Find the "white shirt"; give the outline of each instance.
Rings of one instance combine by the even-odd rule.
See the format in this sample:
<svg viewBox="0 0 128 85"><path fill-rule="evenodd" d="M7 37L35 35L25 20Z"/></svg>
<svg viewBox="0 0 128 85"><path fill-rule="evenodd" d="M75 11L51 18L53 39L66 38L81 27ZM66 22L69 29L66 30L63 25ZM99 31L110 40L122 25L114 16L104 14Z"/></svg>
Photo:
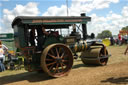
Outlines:
<svg viewBox="0 0 128 85"><path fill-rule="evenodd" d="M5 45L2 44L2 48L0 48L0 58L4 58L5 56L4 55L5 51L6 53L8 49Z"/></svg>
<svg viewBox="0 0 128 85"><path fill-rule="evenodd" d="M3 48L0 48L0 58L3 58L4 56L4 52Z"/></svg>
<svg viewBox="0 0 128 85"><path fill-rule="evenodd" d="M4 45L2 43L2 47L4 51L5 52L9 49Z"/></svg>

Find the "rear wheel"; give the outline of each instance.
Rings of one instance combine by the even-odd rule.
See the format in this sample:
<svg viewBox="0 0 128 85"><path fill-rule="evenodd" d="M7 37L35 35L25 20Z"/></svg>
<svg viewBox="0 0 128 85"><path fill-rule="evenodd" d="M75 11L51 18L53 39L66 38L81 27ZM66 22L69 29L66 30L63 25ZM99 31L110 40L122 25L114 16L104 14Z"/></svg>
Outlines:
<svg viewBox="0 0 128 85"><path fill-rule="evenodd" d="M44 71L45 72L49 75L53 77L59 77L67 75L70 70L71 70L73 63L73 58L71 50L66 46L62 44L53 44L51 45L44 49L44 50L41 57L41 65Z"/></svg>

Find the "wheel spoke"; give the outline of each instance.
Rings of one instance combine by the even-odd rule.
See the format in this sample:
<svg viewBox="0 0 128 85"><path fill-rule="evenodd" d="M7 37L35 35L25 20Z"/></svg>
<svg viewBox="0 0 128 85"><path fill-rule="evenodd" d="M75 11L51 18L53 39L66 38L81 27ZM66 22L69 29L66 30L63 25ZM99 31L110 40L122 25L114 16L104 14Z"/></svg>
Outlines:
<svg viewBox="0 0 128 85"><path fill-rule="evenodd" d="M48 64L46 65L49 66L55 64L57 62L53 62Z"/></svg>
<svg viewBox="0 0 128 85"><path fill-rule="evenodd" d="M61 57L62 59L65 53L64 51L63 54L62 53Z"/></svg>
<svg viewBox="0 0 128 85"><path fill-rule="evenodd" d="M60 47L58 52L60 53L61 52L61 48Z"/></svg>
<svg viewBox="0 0 128 85"><path fill-rule="evenodd" d="M65 57L69 56L67 55L66 55L61 58L63 59Z"/></svg>
<svg viewBox="0 0 128 85"><path fill-rule="evenodd" d="M46 61L53 61L53 59L46 59Z"/></svg>
<svg viewBox="0 0 128 85"><path fill-rule="evenodd" d="M54 64L52 64L53 65L49 68L50 72L53 68Z"/></svg>
<svg viewBox="0 0 128 85"><path fill-rule="evenodd" d="M56 59L56 57L48 53L48 55L54 59Z"/></svg>
<svg viewBox="0 0 128 85"><path fill-rule="evenodd" d="M60 64L62 68L62 70L64 70L63 65L61 62Z"/></svg>
<svg viewBox="0 0 128 85"><path fill-rule="evenodd" d="M64 66L68 66L67 65L62 62L63 67Z"/></svg>
<svg viewBox="0 0 128 85"><path fill-rule="evenodd" d="M68 60L62 60L62 62L68 62Z"/></svg>
<svg viewBox="0 0 128 85"><path fill-rule="evenodd" d="M56 69L57 67L57 72L59 72L59 67L58 69L59 64L57 62Z"/></svg>
<svg viewBox="0 0 128 85"><path fill-rule="evenodd" d="M56 49L57 56L59 59L59 54L57 48Z"/></svg>
<svg viewBox="0 0 128 85"><path fill-rule="evenodd" d="M50 50L53 55L54 55L54 53L52 49Z"/></svg>

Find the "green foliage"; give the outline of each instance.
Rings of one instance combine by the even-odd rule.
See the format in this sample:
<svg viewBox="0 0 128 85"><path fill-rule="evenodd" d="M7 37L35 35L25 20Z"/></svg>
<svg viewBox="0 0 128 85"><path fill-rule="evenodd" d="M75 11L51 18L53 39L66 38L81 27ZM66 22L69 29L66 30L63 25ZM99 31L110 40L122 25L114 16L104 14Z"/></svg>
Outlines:
<svg viewBox="0 0 128 85"><path fill-rule="evenodd" d="M97 36L97 38L103 39L106 38L112 37L112 33L108 30L104 30L104 32L103 30L101 34L100 32Z"/></svg>
<svg viewBox="0 0 128 85"><path fill-rule="evenodd" d="M97 38L102 39L102 33L98 33Z"/></svg>
<svg viewBox="0 0 128 85"><path fill-rule="evenodd" d="M128 32L128 26L124 27L123 26L122 30L127 30Z"/></svg>

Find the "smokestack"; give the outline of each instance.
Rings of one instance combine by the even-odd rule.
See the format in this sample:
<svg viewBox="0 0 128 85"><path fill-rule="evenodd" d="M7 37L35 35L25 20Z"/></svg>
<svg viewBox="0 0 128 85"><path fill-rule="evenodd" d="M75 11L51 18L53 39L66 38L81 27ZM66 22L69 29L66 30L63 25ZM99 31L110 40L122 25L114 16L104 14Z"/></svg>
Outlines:
<svg viewBox="0 0 128 85"><path fill-rule="evenodd" d="M82 24L83 35L83 39L86 40L88 35L87 34L87 28L86 24ZM86 14L85 13L81 13L81 17L86 17Z"/></svg>

